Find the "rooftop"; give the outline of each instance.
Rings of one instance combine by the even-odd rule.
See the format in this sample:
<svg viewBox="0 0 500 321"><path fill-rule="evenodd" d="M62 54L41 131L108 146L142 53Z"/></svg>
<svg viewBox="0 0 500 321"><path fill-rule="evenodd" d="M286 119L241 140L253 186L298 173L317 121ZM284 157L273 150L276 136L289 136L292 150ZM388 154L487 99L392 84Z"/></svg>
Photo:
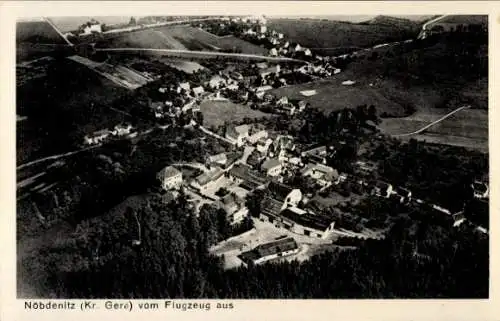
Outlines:
<svg viewBox="0 0 500 321"><path fill-rule="evenodd" d="M327 229L330 225L330 224L334 222L332 219L327 217L323 215L319 215L308 213L300 214L287 208L281 211L280 215L293 221L305 227L308 227L316 230L323 231Z"/></svg>
<svg viewBox="0 0 500 321"><path fill-rule="evenodd" d="M255 248L250 251L242 253L240 256L241 259L246 262L253 261L264 257L273 255L296 249L298 249L298 245L294 239L289 237L281 239L259 245Z"/></svg>
<svg viewBox="0 0 500 321"><path fill-rule="evenodd" d="M274 199L283 202L290 193L292 192L293 188L287 185L275 182L270 182L268 186L268 189Z"/></svg>
<svg viewBox="0 0 500 321"><path fill-rule="evenodd" d="M199 183L197 184L203 185L207 184L209 182L217 179L224 174L224 172L221 168L217 167L215 167L210 171L202 174L197 177L196 180Z"/></svg>
<svg viewBox="0 0 500 321"><path fill-rule="evenodd" d="M281 165L281 163L278 159L274 158L268 158L270 159L266 159L262 165L261 168L265 170L268 170Z"/></svg>
<svg viewBox="0 0 500 321"><path fill-rule="evenodd" d="M160 176L163 178L168 178L173 177L181 173L179 170L172 166L167 166L159 172L159 176Z"/></svg>

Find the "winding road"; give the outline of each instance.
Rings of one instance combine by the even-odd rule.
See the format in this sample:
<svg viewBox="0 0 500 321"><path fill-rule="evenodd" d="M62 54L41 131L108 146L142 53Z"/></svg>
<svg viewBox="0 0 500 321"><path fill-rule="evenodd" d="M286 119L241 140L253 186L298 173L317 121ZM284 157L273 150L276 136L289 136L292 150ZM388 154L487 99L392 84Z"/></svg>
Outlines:
<svg viewBox="0 0 500 321"><path fill-rule="evenodd" d="M391 135L394 137L402 137L420 134L429 128L435 125L448 118L454 114L462 110L467 109L472 107L468 105L466 105L458 108L447 114L435 121L434 121L427 125L413 132L401 134Z"/></svg>

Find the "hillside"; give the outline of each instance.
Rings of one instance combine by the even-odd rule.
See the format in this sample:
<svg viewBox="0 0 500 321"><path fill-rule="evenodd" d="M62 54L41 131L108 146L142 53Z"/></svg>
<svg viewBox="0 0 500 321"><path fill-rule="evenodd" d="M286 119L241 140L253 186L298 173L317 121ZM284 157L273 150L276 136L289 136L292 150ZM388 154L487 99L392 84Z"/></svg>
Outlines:
<svg viewBox="0 0 500 321"><path fill-rule="evenodd" d="M333 49L352 48L361 48L368 47L378 44L414 38L418 35L420 28L419 24L409 20L394 18L387 19L382 17L379 17L364 23L356 23L322 20L272 19L268 20L268 24L270 28L283 33L292 41L326 54L331 53ZM401 22L396 24L394 21Z"/></svg>

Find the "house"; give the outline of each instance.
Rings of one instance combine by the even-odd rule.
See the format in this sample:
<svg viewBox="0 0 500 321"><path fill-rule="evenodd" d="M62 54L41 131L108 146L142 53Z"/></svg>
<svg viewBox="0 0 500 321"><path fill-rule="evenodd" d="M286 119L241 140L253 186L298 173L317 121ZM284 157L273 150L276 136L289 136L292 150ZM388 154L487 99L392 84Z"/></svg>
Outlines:
<svg viewBox="0 0 500 321"><path fill-rule="evenodd" d="M307 103L305 101L301 100L300 102L299 100L297 107L298 107L298 111L301 112L305 110L307 106Z"/></svg>
<svg viewBox="0 0 500 321"><path fill-rule="evenodd" d="M291 116L295 114L296 108L295 106L291 105L283 105L282 104L281 109L282 112Z"/></svg>
<svg viewBox="0 0 500 321"><path fill-rule="evenodd" d="M290 44L288 41L284 43L286 44L283 45L283 48L287 48L291 45Z"/></svg>
<svg viewBox="0 0 500 321"><path fill-rule="evenodd" d="M265 140L268 136L268 132L264 129L263 129L255 132L248 136L247 141L251 144L255 144L259 142L261 140Z"/></svg>
<svg viewBox="0 0 500 321"><path fill-rule="evenodd" d="M275 66L263 69L259 71L259 75L263 78L267 77L267 76L272 74L279 75L279 74L281 70L280 64Z"/></svg>
<svg viewBox="0 0 500 321"><path fill-rule="evenodd" d="M270 146L273 144L273 140L269 138L265 139L262 139L257 142L256 149L259 152L263 154L267 154Z"/></svg>
<svg viewBox="0 0 500 321"><path fill-rule="evenodd" d="M195 96L198 96L202 94L203 92L204 94L204 88L201 86L199 86L192 89L192 90Z"/></svg>
<svg viewBox="0 0 500 321"><path fill-rule="evenodd" d="M226 153L220 153L218 154L209 156L206 158L206 162L209 164L211 164L226 165L227 161L228 161Z"/></svg>
<svg viewBox="0 0 500 321"><path fill-rule="evenodd" d="M302 172L302 176L309 177L317 181L320 185L325 186L330 183L337 180L339 176L338 171L328 166L320 164L308 164Z"/></svg>
<svg viewBox="0 0 500 321"><path fill-rule="evenodd" d="M278 33L278 37L279 39L283 39L284 37L283 33Z"/></svg>
<svg viewBox="0 0 500 321"><path fill-rule="evenodd" d="M300 251L300 249L297 243L293 238L289 237L284 237L277 240L259 245L250 251L244 252L238 256L242 261L244 265L254 265L261 264L267 261L278 258L291 255L296 254Z"/></svg>
<svg viewBox="0 0 500 321"><path fill-rule="evenodd" d="M312 54L311 50L310 49L306 49L305 48L304 53L306 56L311 56Z"/></svg>
<svg viewBox="0 0 500 321"><path fill-rule="evenodd" d="M301 154L301 156L304 157L315 155L320 156L326 156L327 154L327 147L324 145L316 147L315 147L311 149L304 151Z"/></svg>
<svg viewBox="0 0 500 321"><path fill-rule="evenodd" d="M293 49L294 52L298 52L302 51L302 46L301 48L300 44L296 44L294 48Z"/></svg>
<svg viewBox="0 0 500 321"><path fill-rule="evenodd" d="M245 124L245 125L236 126L234 127L232 126L227 129L226 133L225 138L231 141L231 142L239 147L243 146L245 139L249 136L249 132L250 126Z"/></svg>
<svg viewBox="0 0 500 321"><path fill-rule="evenodd" d="M331 218L327 216L314 214L296 207L289 207L280 212L281 222L282 226L297 234L323 239L328 237L334 229L335 221Z"/></svg>
<svg viewBox="0 0 500 321"><path fill-rule="evenodd" d="M96 131L91 134L85 136L84 139L84 143L88 145L91 145L98 144L105 140L111 133L108 129L104 129L102 130Z"/></svg>
<svg viewBox="0 0 500 321"><path fill-rule="evenodd" d="M183 181L182 172L181 172L174 167L172 166L167 166L157 174L157 179L160 180L162 188L166 190L176 189L180 188L181 185Z"/></svg>
<svg viewBox="0 0 500 321"><path fill-rule="evenodd" d="M401 187L396 187L392 192L392 193L399 202L404 203L411 201L412 196L412 192L408 189Z"/></svg>
<svg viewBox="0 0 500 321"><path fill-rule="evenodd" d="M251 191L257 188L265 185L268 181L266 177L261 173L251 169L251 167L241 164L235 164L227 173L229 179L238 184L243 188Z"/></svg>
<svg viewBox="0 0 500 321"><path fill-rule="evenodd" d="M269 55L270 56L274 57L278 56L278 52L276 48L272 48L271 50L270 48Z"/></svg>
<svg viewBox="0 0 500 321"><path fill-rule="evenodd" d="M113 135L118 136L122 136L130 134L131 131L133 127L129 124L123 125L125 124L120 124L115 126L113 131L112 132Z"/></svg>
<svg viewBox="0 0 500 321"><path fill-rule="evenodd" d="M177 90L176 90L179 95L183 90L184 90L188 92L190 91L191 87L190 88L190 83L188 82L183 82L178 85Z"/></svg>
<svg viewBox="0 0 500 321"><path fill-rule="evenodd" d="M244 200L238 196L234 193L229 193L223 197L219 200L217 202L218 207L222 209L227 213L227 217L230 224L235 224L242 221L248 214L248 209L244 205Z"/></svg>
<svg viewBox="0 0 500 321"><path fill-rule="evenodd" d="M259 168L261 163L265 159L265 155L258 152L259 151L254 150L249 156L246 161L247 164L253 168Z"/></svg>
<svg viewBox="0 0 500 321"><path fill-rule="evenodd" d="M299 189L295 189L287 185L275 182L270 182L267 189L271 198L281 203L281 209L283 209L292 206L297 206L302 199L302 193Z"/></svg>
<svg viewBox="0 0 500 321"><path fill-rule="evenodd" d="M260 33L263 34L267 32L267 26L262 25L261 27L260 25Z"/></svg>
<svg viewBox="0 0 500 321"><path fill-rule="evenodd" d="M81 35L89 35L93 33L102 33L102 25L99 23L94 21L87 24L84 28L82 33L79 34Z"/></svg>
<svg viewBox="0 0 500 321"><path fill-rule="evenodd" d="M226 85L227 83L226 79L218 75L214 75L210 80L208 83L209 87L212 89L218 89L221 87Z"/></svg>
<svg viewBox="0 0 500 321"><path fill-rule="evenodd" d="M282 97L275 103L279 106L287 105L288 103L288 98L285 96Z"/></svg>
<svg viewBox="0 0 500 321"><path fill-rule="evenodd" d="M473 182L471 186L473 190L474 197L479 199L488 198L489 196L489 189L487 184L476 180L476 181Z"/></svg>
<svg viewBox="0 0 500 321"><path fill-rule="evenodd" d="M218 183L223 176L224 175L224 171L219 167L215 167L209 171L202 174L195 178L195 179L191 184L193 187L201 191L205 190L210 189L216 188Z"/></svg>
<svg viewBox="0 0 500 321"><path fill-rule="evenodd" d="M280 175L282 170L282 165L280 161L278 159L274 158L270 158L265 160L261 167L261 170L267 174L269 176L270 176L274 177Z"/></svg>
<svg viewBox="0 0 500 321"><path fill-rule="evenodd" d="M374 186L372 191L375 195L386 198L389 198L392 193L393 189L392 185L388 183L380 181L377 181Z"/></svg>

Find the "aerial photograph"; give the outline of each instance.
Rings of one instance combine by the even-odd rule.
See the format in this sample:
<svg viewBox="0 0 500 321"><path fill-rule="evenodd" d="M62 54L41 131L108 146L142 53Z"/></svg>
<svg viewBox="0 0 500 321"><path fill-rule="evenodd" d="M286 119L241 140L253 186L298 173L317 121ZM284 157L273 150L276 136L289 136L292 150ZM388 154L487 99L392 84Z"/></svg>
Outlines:
<svg viewBox="0 0 500 321"><path fill-rule="evenodd" d="M140 16L40 17L16 20L16 186L17 298L27 299L418 299L489 298L489 260L488 35L488 15L344 15L305 16L265 15L254 16Z"/></svg>

